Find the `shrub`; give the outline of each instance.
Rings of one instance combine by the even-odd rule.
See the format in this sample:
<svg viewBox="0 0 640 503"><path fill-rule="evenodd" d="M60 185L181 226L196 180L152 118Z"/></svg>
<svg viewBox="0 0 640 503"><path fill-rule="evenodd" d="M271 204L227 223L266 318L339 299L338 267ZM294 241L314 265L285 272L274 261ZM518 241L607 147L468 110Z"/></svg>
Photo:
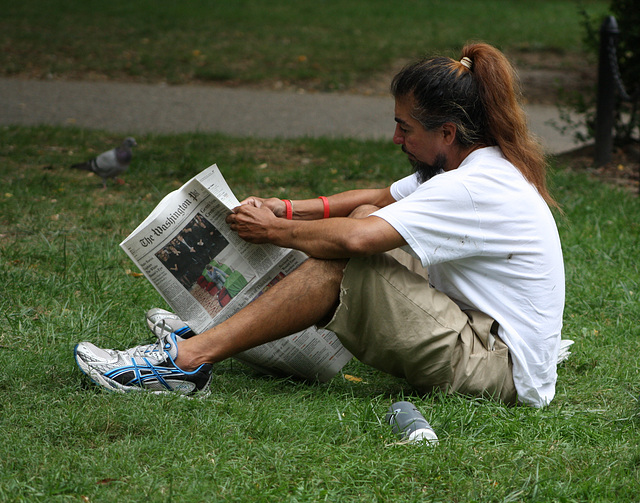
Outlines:
<svg viewBox="0 0 640 503"><path fill-rule="evenodd" d="M639 108L640 102L640 9L638 9L637 0L610 0L610 13L616 20L619 31L617 47L617 59L622 85L627 97L617 90L614 131L614 140L617 145L626 145L635 141L633 136L640 124ZM561 117L566 126L558 128L564 133L575 130L574 137L581 142L593 140L595 131L597 90L594 86L593 92L589 95L561 93L560 98ZM590 17L584 10L582 13L585 32L584 42L588 50L598 56L600 44L600 30L604 19ZM583 118L580 122L586 125L586 134L580 131L580 124L573 119L574 113Z"/></svg>

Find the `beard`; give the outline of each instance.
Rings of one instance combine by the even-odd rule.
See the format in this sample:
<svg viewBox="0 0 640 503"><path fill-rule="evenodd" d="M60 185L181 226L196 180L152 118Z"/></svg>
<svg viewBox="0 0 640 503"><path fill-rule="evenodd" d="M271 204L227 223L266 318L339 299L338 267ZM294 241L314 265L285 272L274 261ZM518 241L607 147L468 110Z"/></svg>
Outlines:
<svg viewBox="0 0 640 503"><path fill-rule="evenodd" d="M444 171L447 163L447 157L443 154L437 154L433 164L429 164L422 161L409 159L415 173L420 184L425 182L441 172ZM408 153L403 146L402 148L403 152Z"/></svg>

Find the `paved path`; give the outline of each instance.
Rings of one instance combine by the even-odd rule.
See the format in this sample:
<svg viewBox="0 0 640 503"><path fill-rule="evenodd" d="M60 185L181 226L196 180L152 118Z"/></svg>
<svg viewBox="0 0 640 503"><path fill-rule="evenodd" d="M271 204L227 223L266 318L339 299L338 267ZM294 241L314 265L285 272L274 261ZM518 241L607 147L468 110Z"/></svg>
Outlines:
<svg viewBox="0 0 640 503"><path fill-rule="evenodd" d="M238 136L269 138L325 137L349 137L361 139L390 139L394 128L392 98L332 93L295 93L194 85L178 86L101 82L38 81L0 78L0 125L70 125L129 134L143 133L218 132ZM562 136L550 125L550 121L559 121L557 107L548 105L526 106L531 130L539 136L548 153L559 153L576 148L570 138Z"/></svg>

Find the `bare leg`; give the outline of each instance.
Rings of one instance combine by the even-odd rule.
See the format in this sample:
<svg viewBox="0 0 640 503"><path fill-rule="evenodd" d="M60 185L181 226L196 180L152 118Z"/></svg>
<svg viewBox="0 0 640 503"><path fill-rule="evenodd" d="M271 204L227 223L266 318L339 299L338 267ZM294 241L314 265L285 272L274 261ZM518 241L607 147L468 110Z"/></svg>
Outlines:
<svg viewBox="0 0 640 503"><path fill-rule="evenodd" d="M176 365L185 370L191 370L203 363L215 363L243 351L289 335L304 329L327 318L335 310L339 297L340 287L346 260L323 260L309 259L297 269L258 298L227 320L206 332L180 342Z"/></svg>

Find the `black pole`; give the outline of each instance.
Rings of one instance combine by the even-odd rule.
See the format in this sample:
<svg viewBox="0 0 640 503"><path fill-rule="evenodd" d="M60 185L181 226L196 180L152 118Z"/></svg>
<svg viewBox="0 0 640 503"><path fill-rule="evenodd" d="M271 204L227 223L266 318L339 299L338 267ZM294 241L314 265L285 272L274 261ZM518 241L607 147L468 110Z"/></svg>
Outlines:
<svg viewBox="0 0 640 503"><path fill-rule="evenodd" d="M619 31L616 19L612 16L608 16L603 22L600 29L600 45L598 75L598 82L595 139L595 160L597 166L603 166L611 161L613 146L613 133L615 114L615 82L610 59L615 52L611 50L617 43Z"/></svg>

